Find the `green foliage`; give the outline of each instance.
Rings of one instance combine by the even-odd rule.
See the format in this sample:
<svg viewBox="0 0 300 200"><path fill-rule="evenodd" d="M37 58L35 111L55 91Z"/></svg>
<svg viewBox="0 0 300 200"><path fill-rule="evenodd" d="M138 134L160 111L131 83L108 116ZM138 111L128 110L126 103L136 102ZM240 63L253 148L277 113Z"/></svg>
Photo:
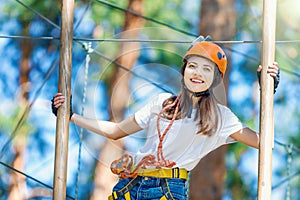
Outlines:
<svg viewBox="0 0 300 200"><path fill-rule="evenodd" d="M23 143L27 141L27 136L34 131L34 126L31 124L27 122L27 114L25 114L25 121L22 122L24 123L19 123L21 122L21 118L24 113L26 108L22 106L19 106L15 108L11 115L3 114L0 111L0 122L1 132L3 132L9 134L9 135L14 131L17 136L14 141L17 142L21 142ZM18 128L16 131L14 130L17 126Z"/></svg>
<svg viewBox="0 0 300 200"><path fill-rule="evenodd" d="M111 7L107 5L101 4L101 2L99 2L95 1L92 5L91 19L95 22L96 25L104 26L102 27L105 28L104 36L111 35L109 34L114 34L114 28L119 27L121 27L124 23L124 12L114 9ZM127 1L111 1L110 3L122 8L126 8Z"/></svg>
<svg viewBox="0 0 300 200"><path fill-rule="evenodd" d="M25 1L21 1L22 3L31 8L35 10L42 15L51 19L54 18L60 13L61 1L56 0L52 1L44 1L32 0L29 0ZM10 18L17 18L20 22L25 23L29 23L34 19L38 18L38 16L32 12L31 12L27 10L29 9L15 1L12 1L12 2L4 4L3 8L3 12L7 14Z"/></svg>

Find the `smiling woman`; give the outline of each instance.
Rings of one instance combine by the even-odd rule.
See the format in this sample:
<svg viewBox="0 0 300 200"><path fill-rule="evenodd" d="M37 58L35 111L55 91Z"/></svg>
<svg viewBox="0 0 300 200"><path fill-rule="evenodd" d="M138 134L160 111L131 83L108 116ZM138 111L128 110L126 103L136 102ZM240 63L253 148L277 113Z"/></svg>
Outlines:
<svg viewBox="0 0 300 200"><path fill-rule="evenodd" d="M213 92L213 88L220 83L225 73L227 62L226 57L222 49L214 43L200 40L193 43L183 59L181 92L175 96L166 92L159 95L133 115L118 123L85 118L75 113L70 116L72 122L105 137L116 140L132 134L143 129L147 130L147 137L144 146L134 155L125 155L111 163L111 171L121 177L115 187L109 199L178 199L183 200L188 199L186 181L189 173L205 155L222 145L238 141L258 149L258 134L245 126L242 123L230 109L216 102ZM59 93L54 96L53 103L54 114L66 99ZM277 64L272 64L269 68L269 74L275 78L278 70Z"/></svg>

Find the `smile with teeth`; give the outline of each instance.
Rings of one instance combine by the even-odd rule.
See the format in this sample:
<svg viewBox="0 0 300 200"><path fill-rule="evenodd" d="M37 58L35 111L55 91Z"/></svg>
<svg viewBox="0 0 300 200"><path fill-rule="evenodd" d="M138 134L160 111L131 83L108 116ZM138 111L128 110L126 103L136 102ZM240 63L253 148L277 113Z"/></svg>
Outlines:
<svg viewBox="0 0 300 200"><path fill-rule="evenodd" d="M198 84L204 83L204 81L200 79L197 79L193 78L189 80L191 80L191 82Z"/></svg>

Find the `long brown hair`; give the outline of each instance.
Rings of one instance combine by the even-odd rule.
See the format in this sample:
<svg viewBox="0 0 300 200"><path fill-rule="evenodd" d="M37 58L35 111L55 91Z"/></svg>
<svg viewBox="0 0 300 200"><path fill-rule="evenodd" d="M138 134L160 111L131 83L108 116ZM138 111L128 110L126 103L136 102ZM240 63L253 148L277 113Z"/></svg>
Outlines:
<svg viewBox="0 0 300 200"><path fill-rule="evenodd" d="M214 96L212 90L215 86L219 84L222 78L222 75L217 66L215 66L214 75L214 80L209 90L209 95L204 95L199 98L197 111L194 119L195 121L199 120L199 130L196 134L202 134L210 136L217 132L221 120L220 113L219 109L217 105L217 101ZM178 113L176 119L180 119L188 116L189 111L192 106L193 102L191 100L192 97L190 92L185 89L182 84L181 90L181 94L179 95L180 101L180 108ZM171 119L173 115L176 106L175 104L173 109L173 107L169 109L164 113L162 117L169 119ZM164 107L171 104L178 97L172 96L164 101L162 106ZM186 62L182 65L181 72L182 76L184 76L184 72L186 67Z"/></svg>

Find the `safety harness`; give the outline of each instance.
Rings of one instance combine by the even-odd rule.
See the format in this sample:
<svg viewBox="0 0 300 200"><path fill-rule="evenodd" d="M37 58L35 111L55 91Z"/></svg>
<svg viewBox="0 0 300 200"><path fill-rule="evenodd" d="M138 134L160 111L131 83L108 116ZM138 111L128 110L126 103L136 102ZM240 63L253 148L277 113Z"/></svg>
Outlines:
<svg viewBox="0 0 300 200"><path fill-rule="evenodd" d="M117 191L114 191L111 196L109 196L108 200L118 200L124 198L126 199L124 200L131 200L130 191L133 187L137 185L143 178L153 177L157 178L161 178L161 182L160 182L163 194L163 196L159 199L162 200L174 200L174 198L171 193L169 187L167 178L178 178L182 179L187 180L188 176L188 171L184 169L174 168L170 169L162 168L160 169L142 169L138 172L136 177L135 177L126 185L121 189Z"/></svg>

